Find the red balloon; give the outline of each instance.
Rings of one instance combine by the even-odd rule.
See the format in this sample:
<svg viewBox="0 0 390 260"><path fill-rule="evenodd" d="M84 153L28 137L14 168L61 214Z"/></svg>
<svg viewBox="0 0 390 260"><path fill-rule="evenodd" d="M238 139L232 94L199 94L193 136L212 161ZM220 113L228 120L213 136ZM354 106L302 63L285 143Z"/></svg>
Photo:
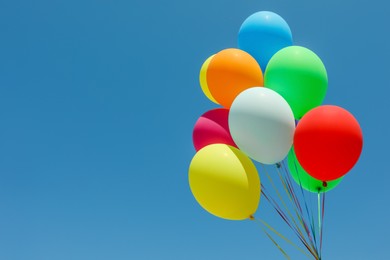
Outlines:
<svg viewBox="0 0 390 260"><path fill-rule="evenodd" d="M196 150L197 151L206 146L211 144L215 144L219 143L226 144L232 146L237 147L232 138L230 132L228 125L228 119L229 109L220 108L211 110L205 113L199 118L195 124L193 132L193 143Z"/></svg>
<svg viewBox="0 0 390 260"><path fill-rule="evenodd" d="M329 105L325 105L313 109L303 116L296 128L294 136L294 149L298 160L304 169L312 176L317 179L325 181L329 181L337 179L346 174L357 162L361 153L363 145L363 138L362 131L358 122L351 113L341 107Z"/></svg>

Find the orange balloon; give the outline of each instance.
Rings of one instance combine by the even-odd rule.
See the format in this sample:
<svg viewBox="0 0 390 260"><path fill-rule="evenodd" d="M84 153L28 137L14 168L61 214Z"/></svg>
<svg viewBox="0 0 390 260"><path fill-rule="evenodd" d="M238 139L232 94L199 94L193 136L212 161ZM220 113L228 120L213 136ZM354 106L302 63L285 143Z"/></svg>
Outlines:
<svg viewBox="0 0 390 260"><path fill-rule="evenodd" d="M225 49L214 55L208 67L207 74L207 84L211 94L217 102L226 108L230 108L231 104L238 94L249 88L263 86L263 74L259 65L255 59L249 54L244 51L237 49L232 48L228 49Z"/></svg>

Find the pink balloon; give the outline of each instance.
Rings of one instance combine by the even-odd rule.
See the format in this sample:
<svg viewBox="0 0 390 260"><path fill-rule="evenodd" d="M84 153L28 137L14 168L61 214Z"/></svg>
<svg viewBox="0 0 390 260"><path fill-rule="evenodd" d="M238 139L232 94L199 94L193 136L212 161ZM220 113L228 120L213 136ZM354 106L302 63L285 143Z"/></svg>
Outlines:
<svg viewBox="0 0 390 260"><path fill-rule="evenodd" d="M219 143L237 147L232 138L229 131L228 122L228 118L229 110L224 108L220 108L211 110L205 113L199 118L195 124L193 132L193 143L197 152L204 147L211 144L215 144Z"/></svg>

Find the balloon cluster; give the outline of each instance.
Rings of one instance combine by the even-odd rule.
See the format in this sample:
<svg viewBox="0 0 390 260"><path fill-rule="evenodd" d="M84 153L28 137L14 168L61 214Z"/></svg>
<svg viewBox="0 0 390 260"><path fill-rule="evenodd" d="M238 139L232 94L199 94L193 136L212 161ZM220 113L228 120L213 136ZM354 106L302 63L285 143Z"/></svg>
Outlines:
<svg viewBox="0 0 390 260"><path fill-rule="evenodd" d="M321 59L312 51L304 47L293 45L291 30L285 20L275 13L263 11L249 16L240 27L238 35L238 48L225 49L209 57L200 69L200 85L207 98L223 107L208 111L199 118L194 127L193 138L196 153L189 167L189 182L192 193L201 206L212 214L225 219L240 220L250 218L258 208L261 191L260 179L256 167L249 157L263 164L276 164L287 158L290 171L295 181L307 190L318 193L329 190L337 185L341 179L356 163L361 153L363 142L362 132L358 123L351 113L341 107L330 105L322 105L328 86L327 72Z"/></svg>

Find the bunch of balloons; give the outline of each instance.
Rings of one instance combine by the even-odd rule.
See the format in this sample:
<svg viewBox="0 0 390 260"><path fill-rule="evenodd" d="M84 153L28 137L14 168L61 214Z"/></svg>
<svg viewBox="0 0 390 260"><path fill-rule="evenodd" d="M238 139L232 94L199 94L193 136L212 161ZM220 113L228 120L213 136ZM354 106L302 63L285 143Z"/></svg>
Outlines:
<svg viewBox="0 0 390 260"><path fill-rule="evenodd" d="M214 215L225 219L240 220L251 218L256 211L260 200L261 188L259 175L252 159L263 164L276 164L287 158L290 172L294 180L305 189L317 193L328 191L336 186L344 175L352 169L361 154L363 143L362 132L358 122L351 113L340 107L332 105L322 105L328 86L327 72L321 59L312 51L307 48L293 45L291 29L283 18L272 12L262 11L249 16L240 27L238 34L238 48L225 49L209 57L201 67L199 79L201 87L207 98L222 107L205 112L195 124L193 132L193 142L197 152L191 162L189 169L189 184L194 197L204 209Z"/></svg>

